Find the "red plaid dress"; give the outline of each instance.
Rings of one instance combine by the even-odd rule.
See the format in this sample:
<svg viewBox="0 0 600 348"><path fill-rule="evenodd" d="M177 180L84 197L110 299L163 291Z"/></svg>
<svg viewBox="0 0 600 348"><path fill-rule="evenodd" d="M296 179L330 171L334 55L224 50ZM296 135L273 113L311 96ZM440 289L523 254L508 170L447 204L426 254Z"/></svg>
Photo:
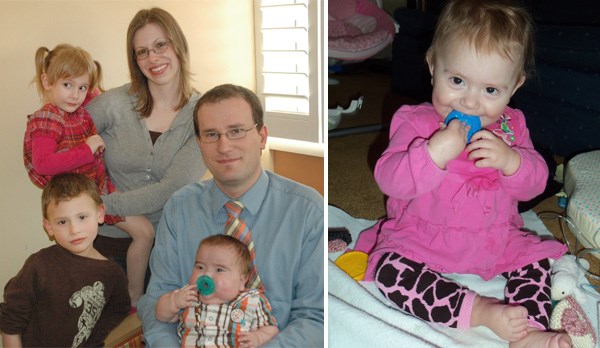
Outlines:
<svg viewBox="0 0 600 348"><path fill-rule="evenodd" d="M27 126L24 139L24 163L30 179L36 186L43 188L53 176L40 174L36 169L32 159L34 139L47 138L53 140L56 146L56 150L46 149L36 149L36 153L43 152L47 157L48 164L56 174L68 172L84 174L95 182L101 195L114 192L115 188L107 173L102 153L91 154L89 147L85 142L88 137L97 134L95 126L91 117L83 107L79 107L75 112L71 113L66 112L52 104L47 104L27 118ZM125 220L121 216L107 216L105 218L105 223L112 224ZM55 159L51 155L60 156Z"/></svg>

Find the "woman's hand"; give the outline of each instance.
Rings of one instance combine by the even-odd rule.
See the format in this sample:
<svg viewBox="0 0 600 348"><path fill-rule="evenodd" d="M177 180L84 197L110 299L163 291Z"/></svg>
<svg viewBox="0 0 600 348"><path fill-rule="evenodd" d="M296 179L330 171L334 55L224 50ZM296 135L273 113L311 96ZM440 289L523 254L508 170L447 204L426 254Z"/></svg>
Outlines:
<svg viewBox="0 0 600 348"><path fill-rule="evenodd" d="M449 161L457 157L465 148L467 141L467 134L471 127L456 119L452 120L447 126L444 122L440 122L440 129L433 134L428 143L428 149L431 157L438 167L444 169Z"/></svg>
<svg viewBox="0 0 600 348"><path fill-rule="evenodd" d="M471 143L465 148L469 153L468 158L475 161L475 166L481 168L494 168L502 171L505 176L509 176L515 173L520 166L521 159L519 153L513 149L500 138L496 136L491 132L487 130L481 130L473 135Z"/></svg>

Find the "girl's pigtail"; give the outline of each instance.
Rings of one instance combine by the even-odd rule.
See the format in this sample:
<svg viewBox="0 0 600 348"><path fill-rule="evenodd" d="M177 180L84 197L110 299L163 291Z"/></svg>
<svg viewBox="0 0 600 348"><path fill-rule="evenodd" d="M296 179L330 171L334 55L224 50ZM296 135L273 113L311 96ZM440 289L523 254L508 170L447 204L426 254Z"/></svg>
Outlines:
<svg viewBox="0 0 600 348"><path fill-rule="evenodd" d="M102 92L104 92L103 83L102 69L100 64L98 61L94 60L94 64L96 65L95 77L94 79L95 83L95 87L96 87Z"/></svg>
<svg viewBox="0 0 600 348"><path fill-rule="evenodd" d="M47 47L41 47L36 50L35 56L35 62L36 74L32 83L35 83L39 95L42 100L45 94L45 89L42 82L42 76L46 71L47 66L48 62L48 58L51 52Z"/></svg>

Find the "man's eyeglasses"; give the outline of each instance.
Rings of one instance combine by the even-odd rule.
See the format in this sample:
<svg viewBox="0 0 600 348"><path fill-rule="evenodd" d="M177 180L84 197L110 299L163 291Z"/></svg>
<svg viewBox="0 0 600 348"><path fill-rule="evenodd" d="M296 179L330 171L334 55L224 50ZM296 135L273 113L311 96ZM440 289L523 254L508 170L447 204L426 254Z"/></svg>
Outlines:
<svg viewBox="0 0 600 348"><path fill-rule="evenodd" d="M154 46L152 49L148 49L144 48L139 49L134 52L133 55L136 60L143 60L149 57L150 50L151 51L155 53L153 54L161 54L165 52L172 43L169 41L158 41Z"/></svg>
<svg viewBox="0 0 600 348"><path fill-rule="evenodd" d="M202 132L199 137L203 143L213 143L218 141L223 134L230 140L238 140L244 138L248 132L258 126L255 123L253 126L247 129L239 128L233 129L229 131L223 133L213 132Z"/></svg>

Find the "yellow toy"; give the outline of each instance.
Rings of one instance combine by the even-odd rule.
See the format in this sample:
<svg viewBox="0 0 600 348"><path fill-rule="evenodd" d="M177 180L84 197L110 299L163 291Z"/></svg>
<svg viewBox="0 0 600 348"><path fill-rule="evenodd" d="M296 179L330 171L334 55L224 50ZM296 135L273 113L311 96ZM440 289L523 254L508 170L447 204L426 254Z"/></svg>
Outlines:
<svg viewBox="0 0 600 348"><path fill-rule="evenodd" d="M360 251L349 251L339 256L335 263L336 265L354 279L354 280L359 281L363 280L366 272L367 264L368 254Z"/></svg>

